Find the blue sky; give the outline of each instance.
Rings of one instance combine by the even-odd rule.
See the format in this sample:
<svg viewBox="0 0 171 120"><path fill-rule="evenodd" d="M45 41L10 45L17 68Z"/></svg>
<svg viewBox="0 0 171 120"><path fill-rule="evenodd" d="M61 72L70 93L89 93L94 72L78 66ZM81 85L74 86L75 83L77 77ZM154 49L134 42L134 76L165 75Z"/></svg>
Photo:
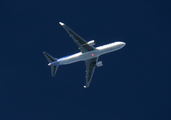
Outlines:
<svg viewBox="0 0 171 120"><path fill-rule="evenodd" d="M0 28L1 33L0 37L1 41L0 48L1 48L0 87L0 120L38 120L64 120L68 119L73 120L79 119L84 120L104 120L162 120L171 120L171 90L170 63L171 17L170 0L164 0L155 1L151 0L114 0L93 0L89 1L83 0L59 0L55 0L13 1L0 1L0 13L1 17ZM51 77L50 69L47 65L48 63L42 53L45 51L57 58L80 52L77 46L62 27L57 23L62 21L87 41L91 40L95 40L97 46L116 41L121 41L126 42L126 46L120 50L100 57L99 60L103 61L104 66L96 69L90 87L84 90L83 86L85 83L85 62L80 62L64 66L60 66L55 77Z"/></svg>

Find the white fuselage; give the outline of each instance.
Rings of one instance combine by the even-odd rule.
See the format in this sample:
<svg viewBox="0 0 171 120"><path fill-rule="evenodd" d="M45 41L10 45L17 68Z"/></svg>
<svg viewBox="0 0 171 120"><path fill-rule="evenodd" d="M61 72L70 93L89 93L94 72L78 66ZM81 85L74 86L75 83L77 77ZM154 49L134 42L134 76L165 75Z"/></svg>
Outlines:
<svg viewBox="0 0 171 120"><path fill-rule="evenodd" d="M60 58L57 61L59 66L60 65L64 65L74 63L80 61L84 61L92 58L99 57L101 55L111 52L115 51L119 49L120 49L125 46L125 43L123 42L115 42L113 43L112 43L105 45L97 47L93 50L88 52L83 53L81 52L68 56Z"/></svg>

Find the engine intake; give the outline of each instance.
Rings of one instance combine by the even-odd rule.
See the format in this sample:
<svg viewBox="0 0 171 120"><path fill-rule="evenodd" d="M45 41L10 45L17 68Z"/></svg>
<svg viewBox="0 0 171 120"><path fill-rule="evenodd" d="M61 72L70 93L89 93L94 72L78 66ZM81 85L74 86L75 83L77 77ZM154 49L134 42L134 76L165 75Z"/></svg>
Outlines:
<svg viewBox="0 0 171 120"><path fill-rule="evenodd" d="M95 40L92 40L88 42L86 43L91 46L95 45Z"/></svg>
<svg viewBox="0 0 171 120"><path fill-rule="evenodd" d="M103 62L101 61L100 61L96 63L96 66L99 67L103 66Z"/></svg>

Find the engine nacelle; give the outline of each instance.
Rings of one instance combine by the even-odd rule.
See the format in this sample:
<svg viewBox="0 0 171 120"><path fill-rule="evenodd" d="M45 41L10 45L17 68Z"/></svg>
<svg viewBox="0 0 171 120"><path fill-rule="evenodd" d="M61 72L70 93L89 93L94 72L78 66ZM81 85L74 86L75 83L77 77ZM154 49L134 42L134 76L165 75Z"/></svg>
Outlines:
<svg viewBox="0 0 171 120"><path fill-rule="evenodd" d="M101 61L100 61L96 63L96 66L99 67L103 66L103 62Z"/></svg>
<svg viewBox="0 0 171 120"><path fill-rule="evenodd" d="M88 42L86 43L91 46L95 45L95 40L92 40Z"/></svg>

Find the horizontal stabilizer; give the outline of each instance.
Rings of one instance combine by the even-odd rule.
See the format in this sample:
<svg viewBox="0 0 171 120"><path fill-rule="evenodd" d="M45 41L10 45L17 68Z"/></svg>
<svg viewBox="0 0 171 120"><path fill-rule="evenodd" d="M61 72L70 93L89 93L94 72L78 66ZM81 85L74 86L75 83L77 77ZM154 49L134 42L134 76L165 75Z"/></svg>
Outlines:
<svg viewBox="0 0 171 120"><path fill-rule="evenodd" d="M53 78L55 76L58 68L58 66L51 66L51 70L52 76Z"/></svg>
<svg viewBox="0 0 171 120"><path fill-rule="evenodd" d="M58 60L56 59L47 53L45 52L43 52L43 53L48 61L50 63L56 61Z"/></svg>

